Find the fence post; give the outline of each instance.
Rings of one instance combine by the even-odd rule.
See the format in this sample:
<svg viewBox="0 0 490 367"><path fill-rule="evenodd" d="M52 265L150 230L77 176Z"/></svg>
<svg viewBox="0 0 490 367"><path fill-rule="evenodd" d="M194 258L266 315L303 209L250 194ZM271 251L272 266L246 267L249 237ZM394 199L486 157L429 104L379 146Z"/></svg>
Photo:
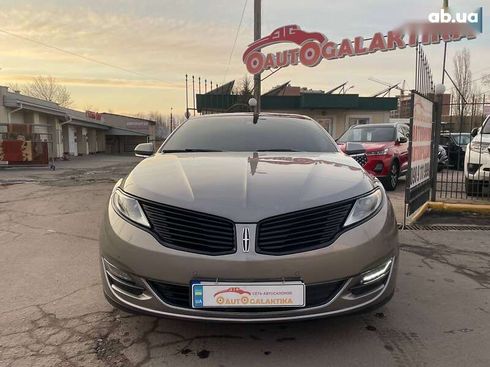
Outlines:
<svg viewBox="0 0 490 367"><path fill-rule="evenodd" d="M431 201L436 201L437 180L438 168L438 152L440 140L441 129L442 111L443 95L445 91L445 88L443 84L438 84L435 88L435 129L433 133L434 138L433 145L432 155L431 160L432 175L431 186Z"/></svg>

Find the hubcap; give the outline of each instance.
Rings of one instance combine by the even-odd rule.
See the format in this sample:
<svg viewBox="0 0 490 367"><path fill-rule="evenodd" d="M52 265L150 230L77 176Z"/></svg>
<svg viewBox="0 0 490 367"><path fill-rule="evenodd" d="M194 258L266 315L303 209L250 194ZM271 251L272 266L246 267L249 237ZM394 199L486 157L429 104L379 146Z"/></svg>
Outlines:
<svg viewBox="0 0 490 367"><path fill-rule="evenodd" d="M394 165L392 166L391 175L391 183L393 187L396 186L397 180L398 179L397 174L397 169L396 165Z"/></svg>

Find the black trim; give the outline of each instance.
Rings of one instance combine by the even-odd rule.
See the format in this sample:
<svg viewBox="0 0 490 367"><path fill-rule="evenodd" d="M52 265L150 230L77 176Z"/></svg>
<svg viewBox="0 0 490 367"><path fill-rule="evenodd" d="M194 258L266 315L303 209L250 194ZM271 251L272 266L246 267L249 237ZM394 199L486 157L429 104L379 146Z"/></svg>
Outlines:
<svg viewBox="0 0 490 367"><path fill-rule="evenodd" d="M193 250L191 251L188 249L177 246L174 246L164 241L151 229L131 220L118 211L114 206L112 202L112 196L111 194L110 204L115 212L123 219L129 222L139 228L150 234L162 245L168 248L180 251L189 253L193 253L211 256L218 256L227 255L231 254L236 253L237 249L236 238L236 230L234 222L226 218L217 216L212 214L204 213L182 208L156 202L145 199L129 194L120 188L120 187L115 190L120 190L124 194L138 201L139 202L148 203L159 206L166 206L173 209L185 211L196 214L201 214L207 216L212 216L226 221L232 224L233 238L233 248L228 251L216 252L212 253L203 251ZM146 217L147 215L141 207ZM147 217L151 227L152 226L150 222Z"/></svg>
<svg viewBox="0 0 490 367"><path fill-rule="evenodd" d="M305 210L318 209L323 207L334 206L345 204L352 202L352 206L346 218L347 219L353 206L358 199L368 196L372 194L377 190L381 190L381 187L377 186L372 190L367 193L348 199L341 201L325 205L309 208L287 213L277 215L272 217L266 218L261 221L257 223L256 238L257 238L256 243L255 249L256 253L261 254L272 256L281 256L307 252L316 250L327 247L333 243L343 234L349 230L354 228L366 222L378 214L381 209L385 203L385 199L382 194L382 200L379 206L372 214L360 221L352 224L348 226L342 226L342 228L331 240L313 247L310 247L303 251L293 251L278 253L270 253L267 251L261 251L258 247L258 235L260 228L260 224L262 221L281 216L285 214L292 214L301 212Z"/></svg>

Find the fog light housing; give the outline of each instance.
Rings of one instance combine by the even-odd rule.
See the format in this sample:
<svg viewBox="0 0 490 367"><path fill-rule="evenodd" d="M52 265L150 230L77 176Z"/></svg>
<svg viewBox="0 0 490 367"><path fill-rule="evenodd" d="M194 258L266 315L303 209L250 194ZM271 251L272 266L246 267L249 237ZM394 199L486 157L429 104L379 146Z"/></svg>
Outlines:
<svg viewBox="0 0 490 367"><path fill-rule="evenodd" d="M143 293L145 290L143 287L135 283L131 276L114 266L104 259L104 265L109 283L112 289L124 294L128 296L140 299L143 297L147 298L149 297L144 297Z"/></svg>
<svg viewBox="0 0 490 367"><path fill-rule="evenodd" d="M382 172L383 168L383 164L382 162L378 162L375 167L374 170L374 171L378 173L381 172Z"/></svg>
<svg viewBox="0 0 490 367"><path fill-rule="evenodd" d="M390 258L390 259L381 265L369 271L362 274L360 284L365 285L376 282L388 274L391 269L391 266L393 262L393 258Z"/></svg>
<svg viewBox="0 0 490 367"><path fill-rule="evenodd" d="M109 273L117 278L131 282L133 282L133 280L130 275L124 272L113 265L107 261L108 260L103 259L105 270Z"/></svg>

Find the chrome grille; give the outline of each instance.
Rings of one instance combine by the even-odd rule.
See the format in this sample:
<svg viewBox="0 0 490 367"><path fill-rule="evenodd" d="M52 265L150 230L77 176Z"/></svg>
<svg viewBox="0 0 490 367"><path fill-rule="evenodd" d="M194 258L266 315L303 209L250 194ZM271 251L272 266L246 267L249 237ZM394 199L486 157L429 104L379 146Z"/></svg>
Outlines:
<svg viewBox="0 0 490 367"><path fill-rule="evenodd" d="M283 255L307 251L323 247L329 245L336 237L341 230L354 202L350 201L298 211L265 219L258 224L258 238L256 251L259 253L273 255Z"/></svg>
<svg viewBox="0 0 490 367"><path fill-rule="evenodd" d="M144 201L139 201L151 225L151 230L164 245L177 249L185 251L213 255L220 255L233 253L235 250L235 242L234 225L232 221L216 216L161 204Z"/></svg>

